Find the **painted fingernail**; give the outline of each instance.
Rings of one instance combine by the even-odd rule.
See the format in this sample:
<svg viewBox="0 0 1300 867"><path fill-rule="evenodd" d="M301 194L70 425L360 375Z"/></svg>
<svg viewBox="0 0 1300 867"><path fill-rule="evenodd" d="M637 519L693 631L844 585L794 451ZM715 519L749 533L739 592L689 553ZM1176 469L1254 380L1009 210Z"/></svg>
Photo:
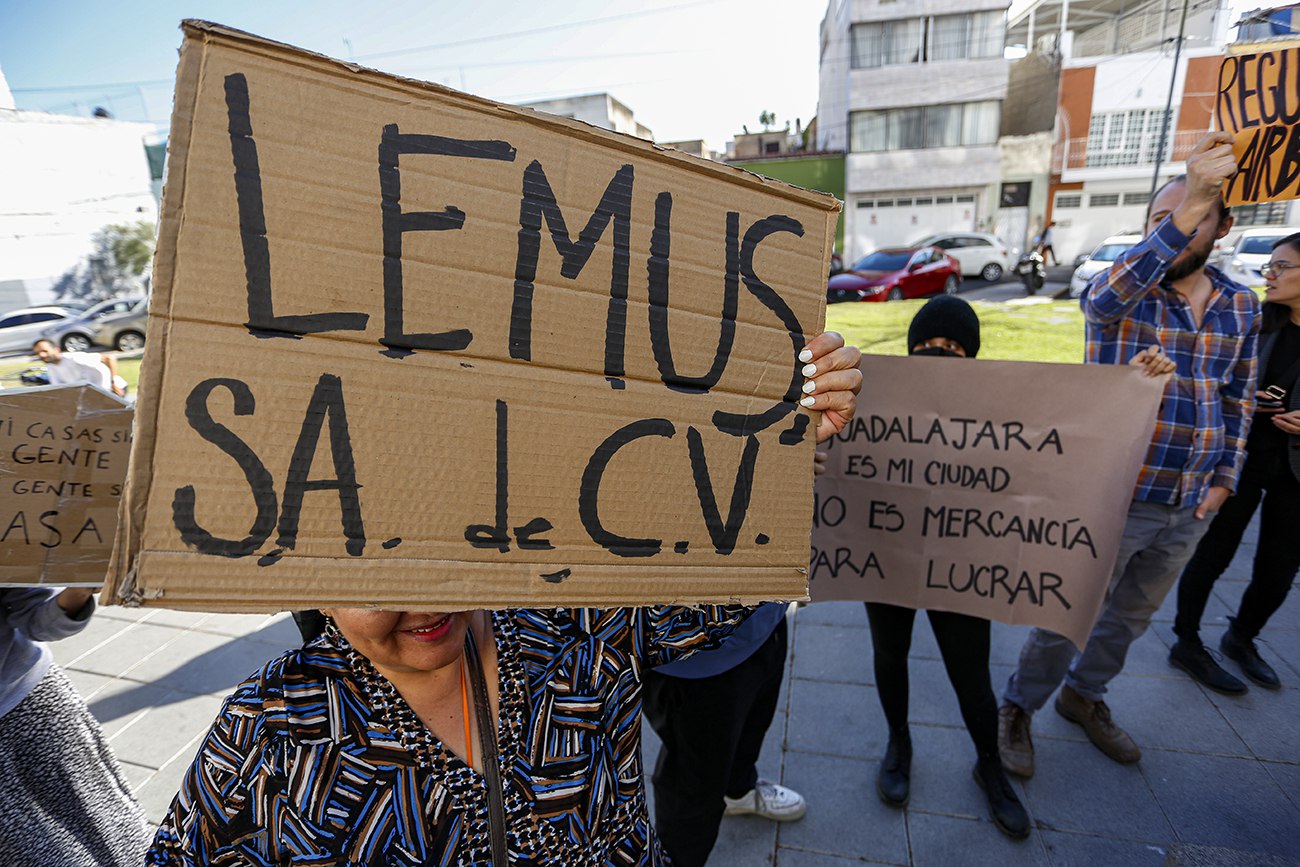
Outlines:
<svg viewBox="0 0 1300 867"><path fill-rule="evenodd" d="M816 383L812 381L804 382L803 391L808 394L814 393L816 389Z"/></svg>
<svg viewBox="0 0 1300 867"><path fill-rule="evenodd" d="M815 398L811 396L806 396L800 400L800 404L805 407L809 407L813 406L815 402Z"/></svg>
<svg viewBox="0 0 1300 867"><path fill-rule="evenodd" d="M798 357L800 361L804 362L808 362L812 360L813 356L812 350L805 349L800 352Z"/></svg>
<svg viewBox="0 0 1300 867"><path fill-rule="evenodd" d="M817 371L816 365L811 363L805 365L802 369L802 375L806 377L811 377L816 375Z"/></svg>

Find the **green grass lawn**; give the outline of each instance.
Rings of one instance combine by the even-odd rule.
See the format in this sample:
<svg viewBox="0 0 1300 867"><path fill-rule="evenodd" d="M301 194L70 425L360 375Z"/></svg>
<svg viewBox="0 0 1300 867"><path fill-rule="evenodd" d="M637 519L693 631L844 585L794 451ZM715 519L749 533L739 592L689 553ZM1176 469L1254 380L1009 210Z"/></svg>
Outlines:
<svg viewBox="0 0 1300 867"><path fill-rule="evenodd" d="M1082 363L1084 348L1084 322L1077 300L1052 301L1043 299L1031 299L1026 303L1020 300L1009 302L971 302L981 321L981 346L979 357L983 359L1049 362ZM908 300L879 303L842 303L828 306L827 329L841 332L849 343L858 345L865 353L885 355L906 355L906 338L908 326L924 300Z"/></svg>

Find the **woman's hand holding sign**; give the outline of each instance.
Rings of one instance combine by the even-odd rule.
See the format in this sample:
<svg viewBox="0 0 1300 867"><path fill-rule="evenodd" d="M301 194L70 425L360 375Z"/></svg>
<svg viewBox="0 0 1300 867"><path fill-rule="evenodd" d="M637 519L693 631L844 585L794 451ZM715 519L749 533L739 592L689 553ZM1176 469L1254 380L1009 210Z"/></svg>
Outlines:
<svg viewBox="0 0 1300 867"><path fill-rule="evenodd" d="M855 346L846 346L842 335L835 332L824 332L811 340L798 357L805 365L802 372L806 379L803 389L806 395L799 402L804 408L821 411L821 418L816 427L816 443L824 442L843 428L853 418L856 408L856 397L861 388L862 378L859 368L862 352Z"/></svg>

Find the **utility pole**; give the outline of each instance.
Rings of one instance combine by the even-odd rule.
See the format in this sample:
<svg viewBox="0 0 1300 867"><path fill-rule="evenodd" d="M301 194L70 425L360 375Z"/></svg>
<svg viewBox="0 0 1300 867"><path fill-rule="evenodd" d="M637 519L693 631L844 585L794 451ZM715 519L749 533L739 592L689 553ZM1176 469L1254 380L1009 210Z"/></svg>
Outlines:
<svg viewBox="0 0 1300 867"><path fill-rule="evenodd" d="M1155 167L1151 185L1150 198L1154 198L1159 182L1160 171L1168 138L1168 131L1171 119L1172 101L1178 72L1187 15L1190 0L1184 0L1180 20L1179 29L1173 61L1173 70L1171 75L1164 116L1162 121L1160 138L1155 160Z"/></svg>

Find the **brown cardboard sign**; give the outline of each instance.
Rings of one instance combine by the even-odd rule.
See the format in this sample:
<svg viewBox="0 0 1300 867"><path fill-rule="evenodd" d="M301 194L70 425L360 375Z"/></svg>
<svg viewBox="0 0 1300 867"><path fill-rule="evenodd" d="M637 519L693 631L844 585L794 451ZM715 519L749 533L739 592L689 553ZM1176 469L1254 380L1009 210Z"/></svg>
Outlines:
<svg viewBox="0 0 1300 867"><path fill-rule="evenodd" d="M333 605L439 608L786 599L804 596L811 509L811 418L798 404L802 381L797 352L823 325L825 280L839 204L833 199L582 124L371 71L209 24L188 21L182 48L136 440L109 590L122 600L184 608L254 610Z"/></svg>
<svg viewBox="0 0 1300 867"><path fill-rule="evenodd" d="M1218 128L1235 135L1234 151L1240 171L1225 184L1224 198L1229 206L1300 198L1300 48L1280 48L1225 57L1220 69L1215 115Z"/></svg>
<svg viewBox="0 0 1300 867"><path fill-rule="evenodd" d="M1105 594L1137 475L1154 428L1163 383L1129 366L1075 365L864 356L861 367L870 403L829 445L827 472L817 481L809 589L814 600L848 599L884 602L912 608L954 611L1013 624L1048 627L1081 645L1088 635Z"/></svg>
<svg viewBox="0 0 1300 867"><path fill-rule="evenodd" d="M0 475L0 585L102 585L113 542L131 440L133 410L118 398L87 384L0 390L0 452L3 456Z"/></svg>

